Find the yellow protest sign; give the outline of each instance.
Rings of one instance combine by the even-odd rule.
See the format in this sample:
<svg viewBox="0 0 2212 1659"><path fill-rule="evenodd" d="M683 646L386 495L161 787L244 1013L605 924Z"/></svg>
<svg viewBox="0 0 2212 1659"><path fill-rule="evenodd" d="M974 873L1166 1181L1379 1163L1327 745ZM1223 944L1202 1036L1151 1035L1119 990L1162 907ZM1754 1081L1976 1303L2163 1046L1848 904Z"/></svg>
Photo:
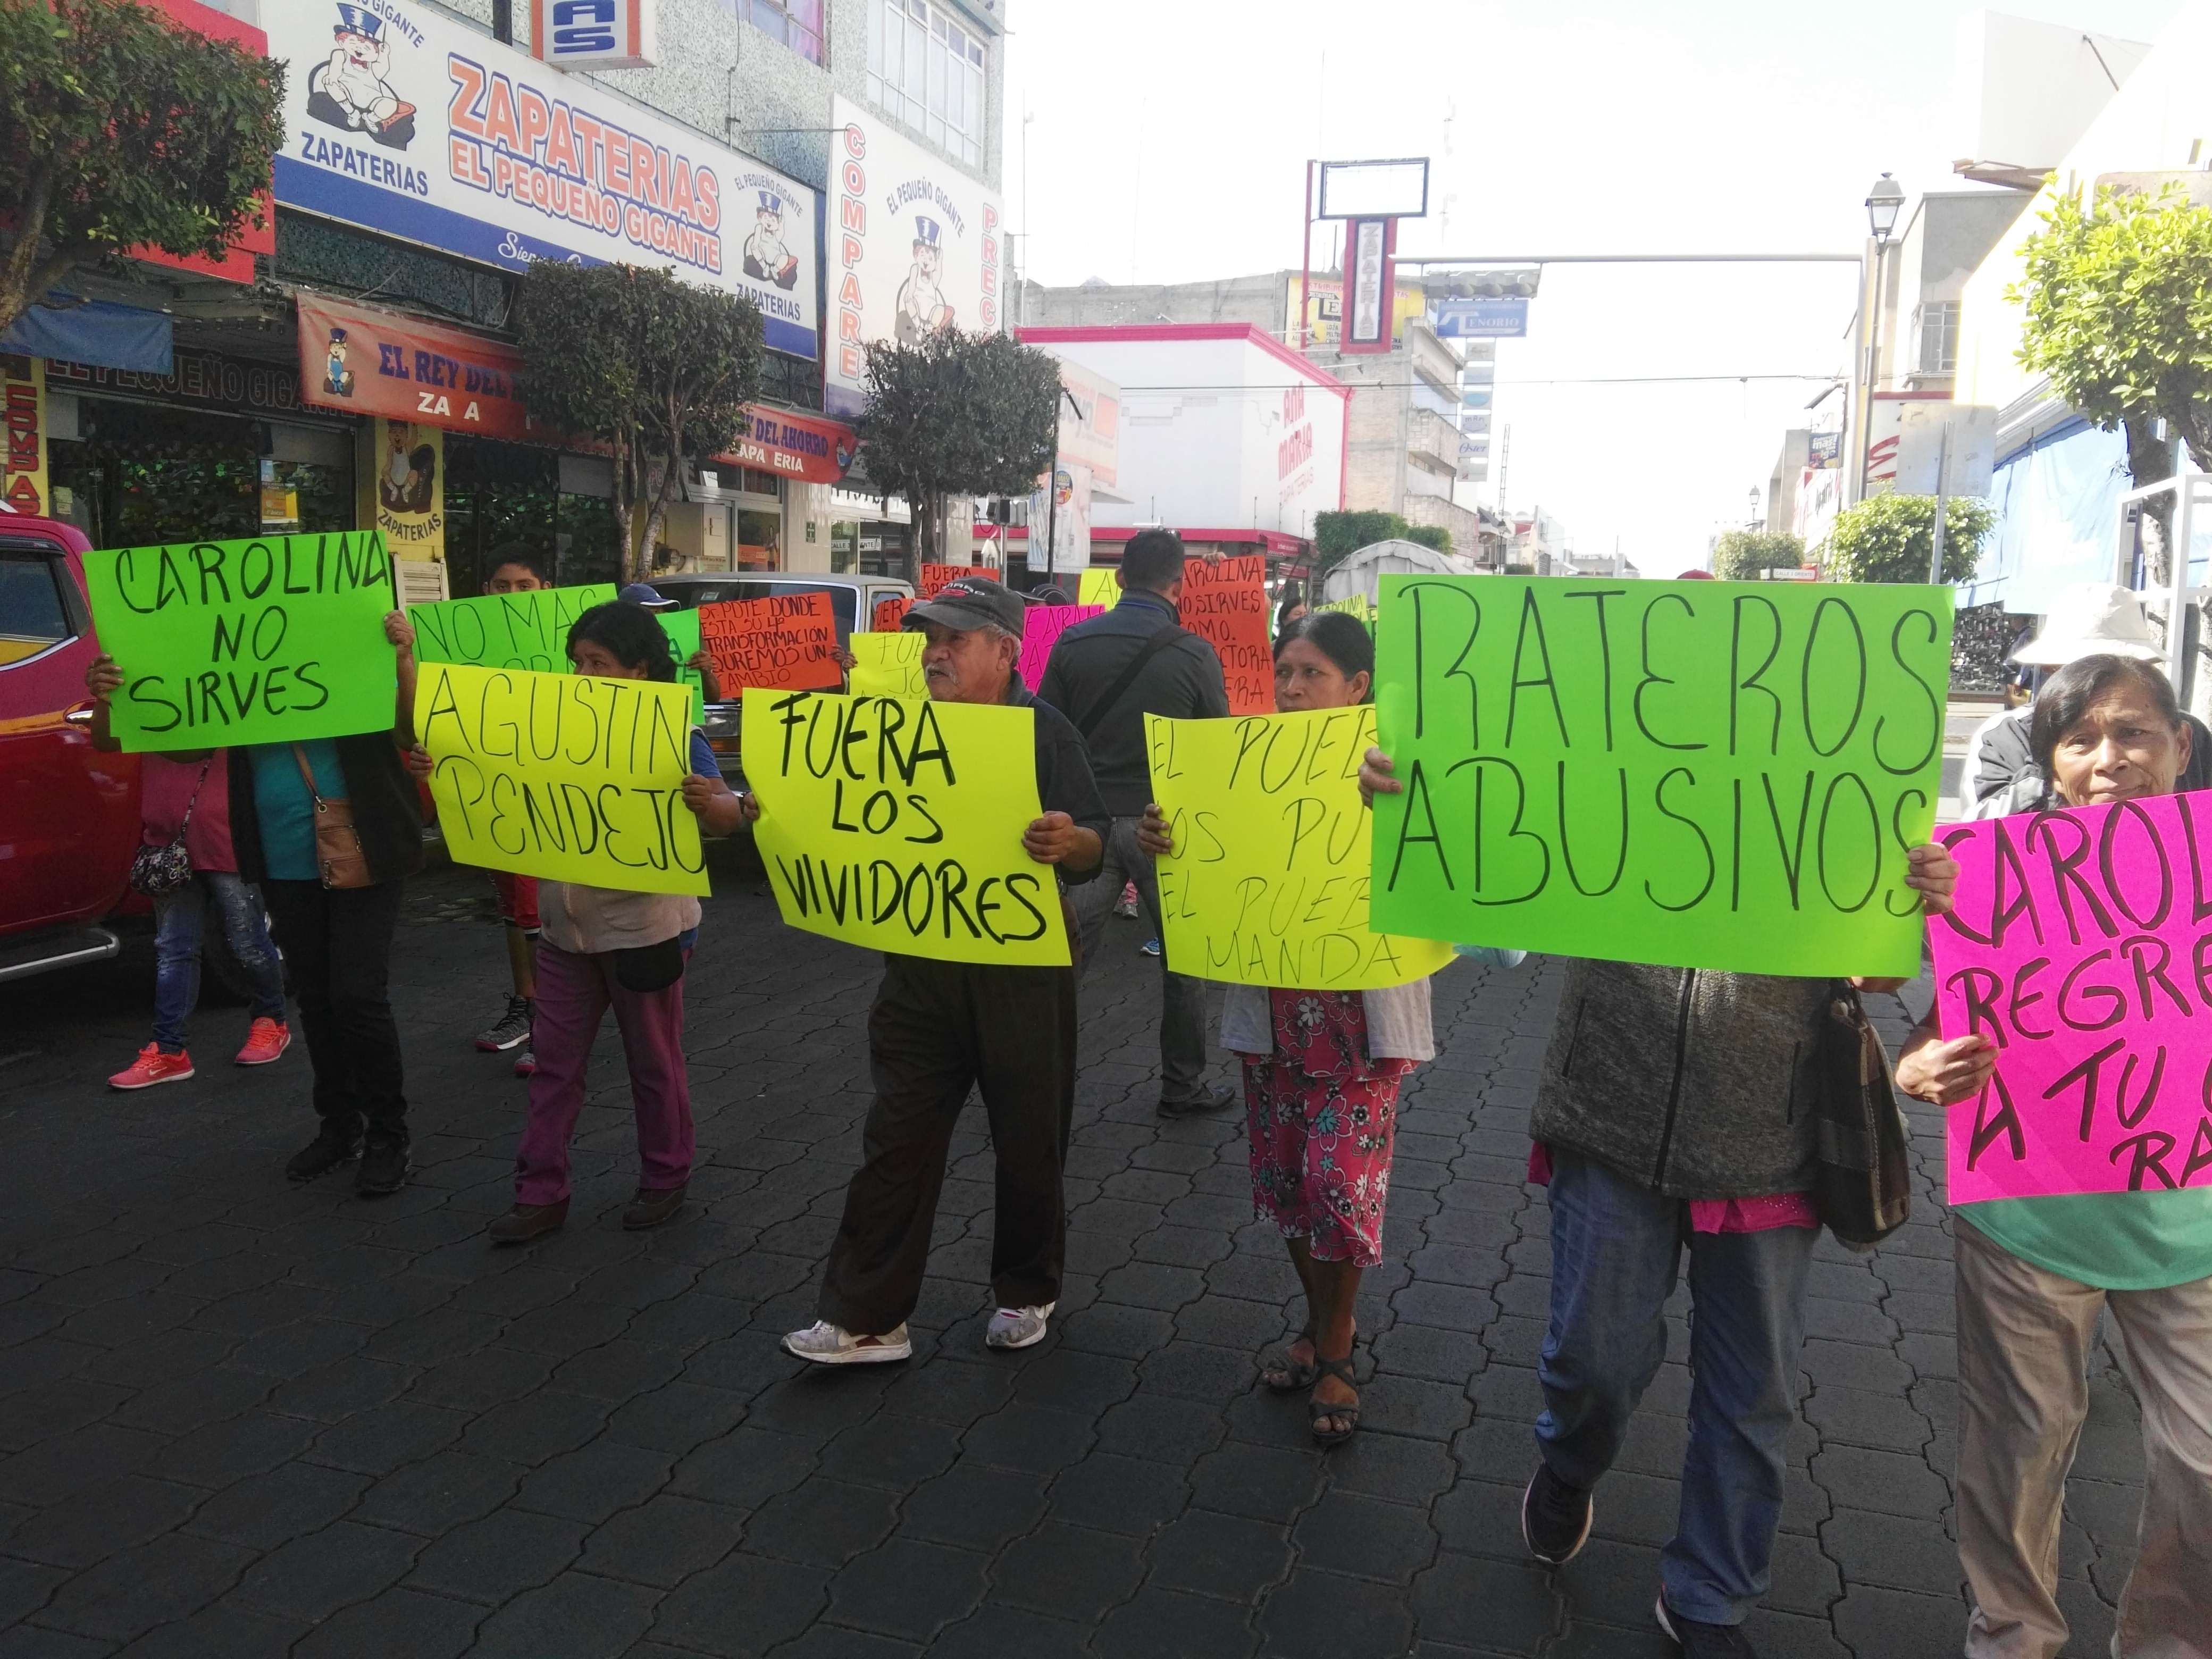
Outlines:
<svg viewBox="0 0 2212 1659"><path fill-rule="evenodd" d="M1082 572L1076 601L1082 605L1102 605L1110 608L1118 603L1121 595L1116 568L1110 567L1091 567Z"/></svg>
<svg viewBox="0 0 2212 1659"><path fill-rule="evenodd" d="M1034 757L1034 714L1030 708L807 692L754 692L744 698L742 739L747 780L761 802L757 839L786 923L861 946L937 959L1032 966L1067 966L1071 961L1054 870L1028 857L1021 836L1040 812Z"/></svg>
<svg viewBox="0 0 2212 1659"><path fill-rule="evenodd" d="M705 895L708 892L698 823L680 793L690 768L691 692L681 684L599 678L445 663L422 664L415 711L418 733L434 762L430 784L447 846L456 862L616 890Z"/></svg>
<svg viewBox="0 0 2212 1659"><path fill-rule="evenodd" d="M1285 988L1337 990L1371 989L1407 983L1436 972L1453 958L1449 945L1371 932L1369 925L1371 824L1356 785L1360 758L1376 737L1372 705L1339 709L1194 720L1146 717L1152 796L1167 816L1176 853L1158 863L1166 963L1174 971L1194 977Z"/></svg>
<svg viewBox="0 0 2212 1659"><path fill-rule="evenodd" d="M928 693L921 660L925 638L919 631L899 630L852 634L848 643L857 664L849 672L849 690L855 696L926 698Z"/></svg>

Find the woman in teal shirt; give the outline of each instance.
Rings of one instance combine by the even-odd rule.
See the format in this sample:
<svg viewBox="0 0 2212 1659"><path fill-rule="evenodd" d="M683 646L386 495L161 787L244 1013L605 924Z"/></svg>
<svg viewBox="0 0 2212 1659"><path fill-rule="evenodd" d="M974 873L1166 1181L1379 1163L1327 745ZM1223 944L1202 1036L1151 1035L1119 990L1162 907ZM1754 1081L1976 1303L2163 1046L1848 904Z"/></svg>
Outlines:
<svg viewBox="0 0 2212 1659"><path fill-rule="evenodd" d="M2147 1474L2137 1561L2122 1593L2112 1651L2117 1659L2203 1659L2212 1653L2212 1188L1990 1200L1955 1209L1960 1412L1957 1498L1960 1559L1975 1599L1965 1649L1969 1659L2057 1659L2069 1631L2055 1596L2063 1489L2087 1410L2085 1370L2100 1310L2109 1307L2124 1343L2141 1398ZM2171 793L2190 759L2192 735L2163 673L2154 665L2110 654L2069 664L2046 684L2036 702L2030 744L2048 788L2040 807L2099 805ZM1896 1079L1905 1092L1949 1107L1973 1102L1994 1071L1996 1048L1979 1034L1944 1041L1933 1008L1900 1052Z"/></svg>

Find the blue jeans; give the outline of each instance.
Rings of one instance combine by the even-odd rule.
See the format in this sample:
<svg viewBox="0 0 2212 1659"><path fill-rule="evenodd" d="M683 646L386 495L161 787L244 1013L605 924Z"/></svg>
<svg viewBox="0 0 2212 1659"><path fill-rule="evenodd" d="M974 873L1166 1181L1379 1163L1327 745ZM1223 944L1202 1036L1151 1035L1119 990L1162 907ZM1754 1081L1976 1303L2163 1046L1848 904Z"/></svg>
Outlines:
<svg viewBox="0 0 2212 1659"><path fill-rule="evenodd" d="M259 892L234 872L198 872L185 887L155 901L157 968L154 1037L161 1052L179 1054L185 1049L185 1024L196 1006L199 995L204 917L207 902L212 898L233 955L248 976L252 1017L283 1019L285 1005L279 957L269 934Z"/></svg>
<svg viewBox="0 0 2212 1659"><path fill-rule="evenodd" d="M1805 1288L1818 1231L1792 1226L1752 1233L1690 1234L1687 1202L1654 1193L1590 1158L1554 1148L1549 1194L1553 1257L1550 1321L1538 1369L1547 1406L1534 1425L1539 1449L1555 1476L1578 1488L1594 1487L1618 1455L1633 1410L1666 1354L1662 1307L1674 1287L1686 1241L1693 1304L1689 1431L1675 1534L1662 1552L1661 1578L1668 1606L1693 1621L1734 1625L1767 1589L1783 1497L1786 1437L1794 1421Z"/></svg>

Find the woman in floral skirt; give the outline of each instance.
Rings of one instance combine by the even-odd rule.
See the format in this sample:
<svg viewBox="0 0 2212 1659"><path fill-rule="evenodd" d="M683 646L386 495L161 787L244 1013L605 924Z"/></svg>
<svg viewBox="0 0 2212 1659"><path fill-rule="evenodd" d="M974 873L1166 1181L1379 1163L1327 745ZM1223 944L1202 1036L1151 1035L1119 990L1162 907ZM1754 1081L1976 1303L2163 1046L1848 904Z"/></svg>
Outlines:
<svg viewBox="0 0 2212 1659"><path fill-rule="evenodd" d="M1323 1445L1342 1442L1355 1431L1361 1413L1352 1372L1355 1300L1363 1271L1378 1264L1400 1085L1416 1064L1435 1055L1427 979L1387 989L1341 993L1230 985L1224 997L1220 1041L1243 1058L1255 1212L1278 1225L1305 1291L1309 1316L1297 1339L1267 1361L1262 1380L1279 1392L1309 1389L1312 1432ZM1318 612L1290 623L1273 648L1277 710L1283 713L1350 707L1368 702L1375 663L1372 638L1359 621L1342 612ZM1147 807L1138 839L1155 858L1172 855L1174 843L1157 805Z"/></svg>

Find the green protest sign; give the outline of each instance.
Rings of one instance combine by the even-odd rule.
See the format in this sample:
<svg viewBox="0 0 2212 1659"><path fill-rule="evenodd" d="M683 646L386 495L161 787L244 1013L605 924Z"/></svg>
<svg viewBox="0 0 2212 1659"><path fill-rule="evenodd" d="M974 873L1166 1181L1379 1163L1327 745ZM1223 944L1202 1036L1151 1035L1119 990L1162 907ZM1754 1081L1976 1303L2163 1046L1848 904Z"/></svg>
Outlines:
<svg viewBox="0 0 2212 1659"><path fill-rule="evenodd" d="M92 551L82 557L101 647L126 677L110 707L111 732L125 751L148 752L333 737L390 728L394 722L397 680L394 653L381 620L395 605L390 560L381 534L370 532L262 538Z"/></svg>
<svg viewBox="0 0 2212 1659"><path fill-rule="evenodd" d="M1377 633L1379 734L1405 792L1376 799L1371 923L1391 933L1607 959L1787 975L1912 975L1921 957L1918 896L1905 884L1907 848L1929 838L1939 786L1952 631L1952 590L1919 586L1693 582L1385 575Z"/></svg>
<svg viewBox="0 0 2212 1659"><path fill-rule="evenodd" d="M677 670L677 682L690 689L692 696L692 720L695 725L703 721L705 705L703 678L699 670L687 665L690 659L702 649L702 626L700 614L695 608L654 613L669 640Z"/></svg>
<svg viewBox="0 0 2212 1659"><path fill-rule="evenodd" d="M615 599L616 590L610 583L464 598L408 607L408 617L416 632L416 653L419 663L448 662L550 672L569 672L565 645L568 629L583 612Z"/></svg>

